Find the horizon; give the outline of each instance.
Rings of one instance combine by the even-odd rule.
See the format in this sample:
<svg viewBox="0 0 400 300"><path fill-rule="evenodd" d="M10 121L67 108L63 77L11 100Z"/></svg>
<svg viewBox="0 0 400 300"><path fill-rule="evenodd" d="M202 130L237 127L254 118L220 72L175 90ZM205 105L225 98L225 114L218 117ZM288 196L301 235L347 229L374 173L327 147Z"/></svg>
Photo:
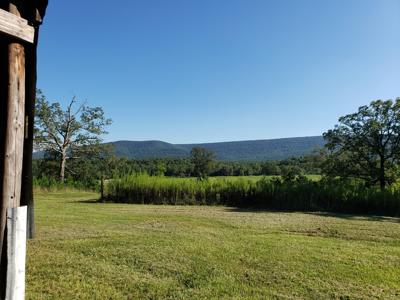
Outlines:
<svg viewBox="0 0 400 300"><path fill-rule="evenodd" d="M73 0L67 3L50 1L46 18L42 27L38 55L38 85L50 102L57 101L64 105L74 96L92 106L101 106L114 122L104 140L108 142L119 140L151 140L168 141L173 144L208 143L223 141L258 140L320 135L335 125L339 117L356 111L358 107L378 99L394 99L400 96L400 61L398 57L400 50L400 2L395 0L380 1L366 0L319 2L310 0L298 1L203 1L157 0L143 1L118 0L113 6L91 1L80 2ZM69 10L75 4L79 4L80 10ZM103 26L104 19L108 20L107 26Z"/></svg>

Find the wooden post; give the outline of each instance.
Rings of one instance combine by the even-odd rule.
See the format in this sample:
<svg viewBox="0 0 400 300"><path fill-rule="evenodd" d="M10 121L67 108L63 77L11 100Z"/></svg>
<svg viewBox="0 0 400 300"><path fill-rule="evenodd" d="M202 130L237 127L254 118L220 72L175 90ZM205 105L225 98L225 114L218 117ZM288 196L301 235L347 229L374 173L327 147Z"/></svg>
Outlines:
<svg viewBox="0 0 400 300"><path fill-rule="evenodd" d="M10 39L8 45L8 66L6 74L2 79L7 78L7 96L6 100L5 131L2 140L4 141L2 145L4 150L3 154L2 177L1 202L0 229L0 244L2 247L0 266L0 276L4 281L4 274L7 269L7 260L5 251L6 241L5 233L6 231L6 219L7 209L19 207L20 203L23 156L25 110L25 49L22 43L14 39ZM9 11L17 16L21 16L18 9L14 4L9 4ZM0 283L0 291L4 296L4 284Z"/></svg>
<svg viewBox="0 0 400 300"><path fill-rule="evenodd" d="M37 57L38 29L36 27L34 43L31 45L26 46L26 88L25 119L25 140L24 145L23 168L22 185L21 206L27 206L27 239L33 239L35 234L34 211L33 186L32 163L33 144L34 132L34 117L36 94L37 70Z"/></svg>
<svg viewBox="0 0 400 300"><path fill-rule="evenodd" d="M2 185L2 198L1 213L0 236L0 243L2 246L2 253L4 250L5 243L6 213L8 208L14 208L20 205L23 154L24 131L25 105L25 63L24 48L20 43L11 42L8 47L8 89L7 110L5 131L4 140L4 149ZM0 272L4 275L5 263L4 264L5 255L1 255L1 268Z"/></svg>
<svg viewBox="0 0 400 300"><path fill-rule="evenodd" d="M21 190L22 166L23 162L23 152L25 124L25 48L23 44L17 41L13 41L9 44L8 51L8 94L7 105L8 111L6 128L5 157L3 185L3 199L8 205L8 209L20 206ZM10 12L19 15L18 9L14 4L10 4Z"/></svg>
<svg viewBox="0 0 400 300"><path fill-rule="evenodd" d="M33 184L32 165L32 160L34 133L34 120L35 110L37 75L37 50L39 35L39 27L42 23L48 3L48 0L36 0L35 2L29 1L28 10L26 16L30 23L34 28L34 34L33 43L26 46L26 99L25 108L26 112L25 117L25 135L23 169L22 184L21 205L27 205L27 238L31 239L34 238L35 233L34 210Z"/></svg>
<svg viewBox="0 0 400 300"><path fill-rule="evenodd" d="M9 299L20 299L25 283L17 278L24 264L25 249L20 246L21 251L17 258L13 257L15 242L20 234L25 235L27 227L26 219L20 219L19 227L23 226L25 230L14 230L19 213L21 203L29 206L29 224L33 224L32 165L33 126L34 106L36 91L36 55L38 28L42 21L48 4L48 0L0 0L0 198L0 299L4 299L7 293ZM33 237L33 225L28 227L28 236ZM16 268L14 263L22 264ZM15 293L15 288L20 291ZM8 290L6 292L6 281Z"/></svg>
<svg viewBox="0 0 400 300"><path fill-rule="evenodd" d="M25 296L25 272L26 250L26 238L27 208L25 205L24 207L12 208L8 209L7 216L8 214L7 223L7 237L8 253L7 258L8 262L7 273L7 282L6 295L5 299L10 300L23 300Z"/></svg>
<svg viewBox="0 0 400 300"><path fill-rule="evenodd" d="M5 138L7 113L7 100L6 102L8 91L8 41L5 39L0 39L0 109L0 197L2 197L2 190L4 164ZM2 299L5 294L5 284L1 284L6 281L6 276L7 244L5 240L6 214L6 203L3 203L2 198L0 198L0 299Z"/></svg>

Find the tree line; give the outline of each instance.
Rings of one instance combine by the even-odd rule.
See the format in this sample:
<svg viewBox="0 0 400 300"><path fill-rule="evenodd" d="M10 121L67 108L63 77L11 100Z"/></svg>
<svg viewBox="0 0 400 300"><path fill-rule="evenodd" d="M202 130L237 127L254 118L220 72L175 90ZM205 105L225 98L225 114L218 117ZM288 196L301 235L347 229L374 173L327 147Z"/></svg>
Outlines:
<svg viewBox="0 0 400 300"><path fill-rule="evenodd" d="M368 187L377 187L383 190L397 182L400 174L400 99L383 101L379 99L359 108L357 112L341 117L335 127L323 134L327 145L317 153L308 156L277 161L251 162L227 162L215 161L213 153L208 150L196 147L192 151L190 159L164 159L130 160L113 156L111 147L102 144L102 138L111 122L101 107L89 107L85 103L76 107L77 102L74 98L64 110L59 103L49 103L39 90L36 105L35 149L45 152L44 158L34 161L34 175L38 178L58 178L62 183L66 180L75 181L95 182L104 176L110 178L137 173L145 173L156 176L193 177L204 179L210 176L240 176L279 175L289 178L294 178L306 174L321 174L327 177L360 180Z"/></svg>
<svg viewBox="0 0 400 300"><path fill-rule="evenodd" d="M317 155L313 155L279 161L249 162L245 162L213 161L207 172L196 170L196 165L191 158L177 158L143 159L139 160L117 157L110 155L101 159L89 157L70 160L65 177L65 181L85 181L92 184L99 180L101 176L108 178L115 178L131 174L147 174L153 176L180 177L184 178L193 177L201 177L203 178L221 176L291 176L313 174L317 175L322 173L319 165L321 156ZM47 154L42 158L34 160L33 172L35 177L46 177L59 178L59 164L57 159L57 155L51 155Z"/></svg>

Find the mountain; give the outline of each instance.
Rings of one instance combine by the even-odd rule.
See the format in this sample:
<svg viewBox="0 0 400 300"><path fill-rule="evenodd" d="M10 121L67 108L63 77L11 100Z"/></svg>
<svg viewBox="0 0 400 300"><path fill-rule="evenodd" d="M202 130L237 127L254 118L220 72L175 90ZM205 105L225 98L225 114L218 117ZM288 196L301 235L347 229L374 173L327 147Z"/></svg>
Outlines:
<svg viewBox="0 0 400 300"><path fill-rule="evenodd" d="M284 159L292 157L297 157L312 153L315 150L324 146L324 141L322 136L315 136L311 137L301 137L263 140L227 142L196 144L172 144L160 141L121 141L113 142L115 154L120 157L124 157L137 159L152 158L176 158L189 157L192 147L204 147L214 152L218 160L243 161L278 160Z"/></svg>
<svg viewBox="0 0 400 300"><path fill-rule="evenodd" d="M185 157L190 155L190 151L185 147L181 147L180 145L176 145L160 141L118 141L111 143L114 147L114 152L116 156L121 157L133 158L137 159L150 158L178 158Z"/></svg>

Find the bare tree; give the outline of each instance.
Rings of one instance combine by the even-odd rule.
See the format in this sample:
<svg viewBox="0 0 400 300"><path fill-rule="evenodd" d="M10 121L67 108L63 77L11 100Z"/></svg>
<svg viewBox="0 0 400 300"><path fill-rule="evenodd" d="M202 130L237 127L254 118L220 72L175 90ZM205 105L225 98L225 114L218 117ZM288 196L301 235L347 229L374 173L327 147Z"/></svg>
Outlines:
<svg viewBox="0 0 400 300"><path fill-rule="evenodd" d="M35 146L36 150L54 153L59 160L59 176L62 183L65 178L66 165L68 160L79 156L80 154L98 150L99 146L102 141L101 136L107 133L104 128L112 123L111 119L107 119L101 107L90 107L83 103L74 110L74 107L77 102L75 96L71 101L64 111L59 102L49 103L41 92L38 90L36 103L35 138Z"/></svg>

